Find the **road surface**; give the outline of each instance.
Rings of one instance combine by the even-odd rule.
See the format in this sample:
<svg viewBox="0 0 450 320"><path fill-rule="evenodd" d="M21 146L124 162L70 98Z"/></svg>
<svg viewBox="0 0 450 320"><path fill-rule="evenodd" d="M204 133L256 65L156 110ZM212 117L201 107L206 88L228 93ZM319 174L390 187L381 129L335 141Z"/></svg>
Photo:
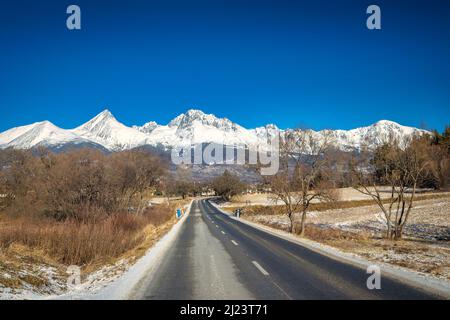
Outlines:
<svg viewBox="0 0 450 320"><path fill-rule="evenodd" d="M169 248L156 272L141 281L139 289L132 298L137 299L432 299L436 297L382 275L381 280L381 289L369 290L366 285L368 275L365 270L333 259L296 244L242 223L222 213L206 200L197 200L193 202L190 214L182 226L174 244Z"/></svg>

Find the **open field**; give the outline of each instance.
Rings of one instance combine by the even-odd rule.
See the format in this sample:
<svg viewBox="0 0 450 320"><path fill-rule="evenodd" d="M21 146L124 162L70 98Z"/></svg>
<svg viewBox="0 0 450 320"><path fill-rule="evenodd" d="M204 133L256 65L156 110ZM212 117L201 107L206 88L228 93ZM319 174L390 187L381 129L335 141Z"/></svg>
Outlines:
<svg viewBox="0 0 450 320"><path fill-rule="evenodd" d="M345 199L357 199L350 201L339 201L333 204L313 204L307 219L306 238L332 246L344 251L353 253L374 261L381 261L408 268L435 276L450 279L450 193L431 193L420 195L411 213L409 221L404 230L404 239L393 242L383 239L385 228L384 216L378 206L374 205L370 200L360 198L349 190L344 190ZM244 208L242 217L248 220L283 230L289 230L289 219L283 214L283 206L249 206ZM237 206L224 207L225 210L232 212ZM295 222L299 223L300 215L295 215Z"/></svg>
<svg viewBox="0 0 450 320"><path fill-rule="evenodd" d="M248 206L269 206L282 205L283 203L282 201L276 198L276 196L270 193L255 193L249 194L235 196L230 202L221 203L220 206L223 207L228 207L235 206L239 207ZM362 201L366 200L369 201L372 199L367 195L365 195L356 190L352 188L341 188L336 190L336 201ZM390 188L379 188L382 198L389 198L391 194ZM429 189L423 189L417 191L418 196L429 196L433 194ZM320 201L315 201L313 202L317 203ZM370 191L373 188L369 188ZM438 193L441 194L446 194L444 193ZM448 194L450 195L450 191Z"/></svg>

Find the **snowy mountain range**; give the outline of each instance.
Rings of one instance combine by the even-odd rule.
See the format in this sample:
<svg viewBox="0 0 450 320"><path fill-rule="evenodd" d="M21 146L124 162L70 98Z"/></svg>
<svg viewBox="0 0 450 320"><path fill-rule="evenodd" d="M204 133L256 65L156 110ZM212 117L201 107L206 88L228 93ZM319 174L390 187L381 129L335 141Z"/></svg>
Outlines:
<svg viewBox="0 0 450 320"><path fill-rule="evenodd" d="M281 130L272 124L252 129L247 129L225 118L219 118L211 114L206 114L199 110L191 109L185 113L181 114L164 126L152 121L140 126L129 127L119 122L109 110L105 110L89 121L74 129L62 129L47 121L40 122L10 129L0 134L0 149L11 147L22 149L28 149L43 146L55 149L62 149L70 147L93 147L110 151L117 151L130 149L143 146L150 146L169 150L175 147L183 147L205 143L214 143L230 145L240 145L253 146L258 145L267 140L267 136L271 137L279 131L282 136L291 129ZM390 136L402 138L417 134L421 134L426 131L411 127L407 127L391 121L383 120L369 126L349 130L315 131L314 134L319 138L327 132L331 134L335 145L340 149L347 151L357 149L364 145L374 147L382 143Z"/></svg>

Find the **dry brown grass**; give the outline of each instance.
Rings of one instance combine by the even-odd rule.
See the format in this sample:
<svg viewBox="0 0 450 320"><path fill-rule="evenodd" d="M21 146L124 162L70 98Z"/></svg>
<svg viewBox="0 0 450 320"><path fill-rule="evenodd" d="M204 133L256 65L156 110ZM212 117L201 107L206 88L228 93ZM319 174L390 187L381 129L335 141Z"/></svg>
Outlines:
<svg viewBox="0 0 450 320"><path fill-rule="evenodd" d="M11 245L6 249L0 247L0 287L6 287L12 289L19 289L26 285L31 285L37 288L44 288L49 285L49 280L41 268L52 268L56 272L55 277L59 278L65 274L65 268L60 268L60 265L49 257L41 250L33 250L23 245L15 243Z"/></svg>
<svg viewBox="0 0 450 320"><path fill-rule="evenodd" d="M367 240L370 236L365 234L359 233L351 232L333 228L321 228L316 226L312 224L308 224L305 232L305 236L310 239L316 241L320 241L324 242L340 240L353 241Z"/></svg>
<svg viewBox="0 0 450 320"><path fill-rule="evenodd" d="M47 255L53 258L58 262L67 265L73 264L82 266L116 258L128 251L134 249L146 240L146 229L150 226L157 227L171 220L174 214L172 208L165 205L160 206L151 207L139 215L132 213L120 213L91 220L80 221L76 220L56 221L50 219L8 218L3 217L0 224L0 248L7 249L14 244L20 244L35 250L41 250Z"/></svg>
<svg viewBox="0 0 450 320"><path fill-rule="evenodd" d="M333 242L337 240L346 240L344 241L352 240L366 240L370 238L370 235L362 233L351 232L342 230L335 228L325 228L319 227L313 224L307 224L305 231L305 237L306 237L312 240L326 243L327 242ZM288 226L274 222L264 221L258 221L265 225L273 228L282 230L288 232ZM295 226L295 230L300 231L300 223L296 221ZM298 231L296 234L299 235Z"/></svg>
<svg viewBox="0 0 450 320"><path fill-rule="evenodd" d="M5 287L8 288L14 288L12 289L20 288L22 284L22 282L20 279L16 278L10 278L0 277L0 285Z"/></svg>

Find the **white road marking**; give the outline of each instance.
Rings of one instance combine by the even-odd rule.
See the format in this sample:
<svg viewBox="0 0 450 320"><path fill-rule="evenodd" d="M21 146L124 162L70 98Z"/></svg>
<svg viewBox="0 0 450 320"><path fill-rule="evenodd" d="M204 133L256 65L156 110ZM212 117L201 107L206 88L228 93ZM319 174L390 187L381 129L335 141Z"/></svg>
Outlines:
<svg viewBox="0 0 450 320"><path fill-rule="evenodd" d="M238 246L238 243L236 241L232 240L230 241L236 246Z"/></svg>
<svg viewBox="0 0 450 320"><path fill-rule="evenodd" d="M256 267L263 275L268 276L269 274L262 266L257 263L259 262L253 261L252 262Z"/></svg>
<svg viewBox="0 0 450 320"><path fill-rule="evenodd" d="M226 233L223 231L220 232L225 235Z"/></svg>

